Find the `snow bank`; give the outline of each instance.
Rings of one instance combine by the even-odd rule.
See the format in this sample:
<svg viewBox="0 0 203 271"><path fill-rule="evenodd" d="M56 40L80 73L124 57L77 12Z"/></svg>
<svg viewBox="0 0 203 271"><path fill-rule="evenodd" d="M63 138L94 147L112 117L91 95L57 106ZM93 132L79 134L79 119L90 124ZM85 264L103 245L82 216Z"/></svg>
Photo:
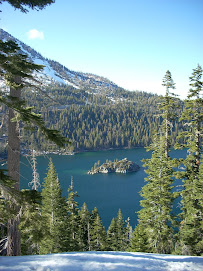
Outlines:
<svg viewBox="0 0 203 271"><path fill-rule="evenodd" d="M182 256L170 255L126 252L76 252L74 253L68 253L44 255L21 256L17 257L0 257L0 270L10 271L9 270L29 271L33 270L38 271L102 271L108 270L117 271L189 271L203 271L203 257Z"/></svg>

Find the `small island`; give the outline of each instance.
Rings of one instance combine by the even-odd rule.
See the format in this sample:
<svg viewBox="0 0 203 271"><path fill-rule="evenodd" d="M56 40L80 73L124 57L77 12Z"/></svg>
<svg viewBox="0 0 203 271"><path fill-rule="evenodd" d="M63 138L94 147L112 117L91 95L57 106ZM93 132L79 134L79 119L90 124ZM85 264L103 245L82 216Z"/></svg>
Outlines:
<svg viewBox="0 0 203 271"><path fill-rule="evenodd" d="M92 169L88 171L88 174L92 174L91 175L99 173L123 173L123 174L131 172L135 172L139 170L139 165L138 165L134 162L130 161L126 158L125 158L119 161L116 159L117 160L113 162L109 160L105 160L107 161L101 165L100 166L100 161L99 161L93 165L95 166L91 168Z"/></svg>

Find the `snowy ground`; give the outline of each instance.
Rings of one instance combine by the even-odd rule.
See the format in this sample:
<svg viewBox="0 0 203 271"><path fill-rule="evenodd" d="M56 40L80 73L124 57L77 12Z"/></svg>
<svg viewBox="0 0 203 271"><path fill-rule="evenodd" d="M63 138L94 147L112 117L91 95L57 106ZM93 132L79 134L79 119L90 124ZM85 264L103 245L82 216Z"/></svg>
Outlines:
<svg viewBox="0 0 203 271"><path fill-rule="evenodd" d="M0 257L0 270L8 271L8 270L31 271L96 271L103 271L107 270L116 271L145 271L143 270L152 271L203 271L203 257L184 256L151 254L144 253L122 252L79 252L77 253L68 253L44 255L38 255L14 257Z"/></svg>

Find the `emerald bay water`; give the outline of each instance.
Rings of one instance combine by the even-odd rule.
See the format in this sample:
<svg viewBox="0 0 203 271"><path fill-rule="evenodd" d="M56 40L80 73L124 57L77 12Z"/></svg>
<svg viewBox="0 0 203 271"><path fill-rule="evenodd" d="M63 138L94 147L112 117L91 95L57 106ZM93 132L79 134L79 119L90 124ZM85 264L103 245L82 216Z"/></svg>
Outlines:
<svg viewBox="0 0 203 271"><path fill-rule="evenodd" d="M151 153L146 151L144 148L135 148L137 149L113 150L81 153L70 156L66 155L55 155L41 156L37 157L37 169L42 183L46 175L50 156L52 159L58 175L63 193L63 196L67 196L67 191L71 181L71 176L73 177L74 185L74 191L77 191L79 196L77 199L80 208L85 201L90 211L97 207L103 223L107 230L112 218L117 216L118 209L121 208L125 220L130 216L130 224L134 227L137 220L137 216L136 212L141 209L139 203L141 199L139 192L145 183L144 179L146 176L141 159L151 157ZM120 159L126 158L136 163L140 166L140 170L136 172L125 174L117 174L119 173L87 175L87 171L93 167L95 162L100 160L101 164L107 160L113 160L117 158ZM28 184L32 178L32 170L26 157L21 157L21 188L29 188ZM183 151L172 151L170 156L181 157L187 152Z"/></svg>

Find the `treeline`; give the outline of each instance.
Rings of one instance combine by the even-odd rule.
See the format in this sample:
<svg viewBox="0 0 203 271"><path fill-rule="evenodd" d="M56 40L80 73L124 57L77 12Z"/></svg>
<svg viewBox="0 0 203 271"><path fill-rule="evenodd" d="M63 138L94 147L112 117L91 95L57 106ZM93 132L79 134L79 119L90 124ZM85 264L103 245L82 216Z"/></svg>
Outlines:
<svg viewBox="0 0 203 271"><path fill-rule="evenodd" d="M87 90L79 91L72 88L59 85L46 90L46 93L62 104L53 106L53 101L46 99L42 102L43 99L30 92L27 100L36 101L35 106L38 112L41 112L45 121L50 128L60 130L66 137L70 139L72 143L69 148L73 151L93 150L115 148L128 148L148 146L151 142L154 131L158 129L162 121L162 117L158 115L157 105L161 100L160 96L139 92L131 92L120 89L113 93L102 93L92 94ZM32 145L34 149L50 151L55 150L54 144L47 144L47 141L43 138L39 132L32 134L22 130L22 136L26 145ZM174 144L178 131L183 128L182 124L174 120L172 132L172 144ZM184 104L179 100L179 106L176 110L179 115Z"/></svg>

